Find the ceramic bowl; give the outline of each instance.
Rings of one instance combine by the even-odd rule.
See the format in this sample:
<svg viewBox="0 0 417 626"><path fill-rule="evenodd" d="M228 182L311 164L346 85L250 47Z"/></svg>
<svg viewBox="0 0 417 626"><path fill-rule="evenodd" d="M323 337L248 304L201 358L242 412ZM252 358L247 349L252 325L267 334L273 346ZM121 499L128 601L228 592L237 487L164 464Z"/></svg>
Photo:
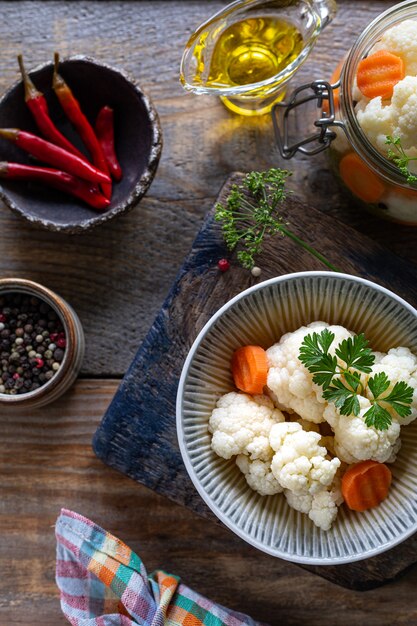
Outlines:
<svg viewBox="0 0 417 626"><path fill-rule="evenodd" d="M290 508L282 494L262 497L250 488L233 460L226 461L211 450L208 420L219 396L235 389L230 372L230 362L233 351L240 346L255 343L266 348L275 343L285 333L317 320L342 325L356 333L364 332L374 350L387 351L391 347L406 346L417 355L417 311L395 294L369 281L348 275L329 272L306 272L278 277L256 285L238 295L221 308L207 323L194 342L185 363L179 385L177 401L177 424L179 443L184 462L191 479L203 499L222 522L247 542L269 554L298 563L320 565L352 562L378 554L401 542L417 530L417 421L402 429L402 447L396 462L392 465L393 481L388 498L376 508L358 514L342 505L331 530L326 532L319 529L304 515Z"/></svg>
<svg viewBox="0 0 417 626"><path fill-rule="evenodd" d="M26 393L13 395L0 393L0 411L24 408L25 409L33 409L43 406L52 402L62 395L74 383L82 364L85 346L84 334L80 320L71 306L60 296L51 290L38 283L29 280L16 278L5 278L0 280L0 296L9 293L19 293L32 296L47 303L55 312L58 316L64 329L66 341L65 354L59 369L49 381L37 389Z"/></svg>
<svg viewBox="0 0 417 626"><path fill-rule="evenodd" d="M32 223L50 230L71 233L82 232L128 211L136 205L149 188L157 168L162 146L161 130L157 113L150 100L132 78L123 71L84 56L74 56L61 62L59 71L72 89L88 119L93 124L101 107L107 104L114 109L116 150L123 172L122 181L114 184L111 205L103 212L97 212L76 198L34 183L0 180L0 197L9 208ZM20 80L0 99L0 128L17 128L40 134L24 100L23 84ZM67 119L51 87L53 64L48 63L29 72L37 88L44 93L48 103L50 114L57 126L83 153L88 154L78 135ZM31 157L5 139L0 139L0 161L14 161L29 163Z"/></svg>

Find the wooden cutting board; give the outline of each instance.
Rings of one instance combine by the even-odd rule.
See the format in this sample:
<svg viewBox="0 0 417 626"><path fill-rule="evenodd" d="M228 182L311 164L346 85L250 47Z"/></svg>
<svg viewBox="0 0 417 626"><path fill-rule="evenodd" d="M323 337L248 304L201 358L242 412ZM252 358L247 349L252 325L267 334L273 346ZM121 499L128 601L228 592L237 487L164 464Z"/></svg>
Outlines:
<svg viewBox="0 0 417 626"><path fill-rule="evenodd" d="M217 267L217 261L224 256L230 258L222 239L219 224L214 222L214 207L207 215L203 224L166 300L124 378L94 438L93 445L95 453L107 464L161 494L211 520L218 521L197 493L186 472L178 447L175 423L175 403L178 382L186 355L197 334L215 311L232 297L256 282L291 272L326 269L320 262L286 238L275 237L268 241L258 263L262 269L262 276L256 279L246 270L239 267L232 257L230 270L222 274ZM281 210L294 232L305 239L342 271L370 279L392 290L417 307L417 267L396 256L357 231L298 201L295 196L290 196ZM417 534L392 550L367 560L347 565L317 567L302 566L344 587L364 590L381 585L391 580L417 561ZM219 200L223 201L232 183L240 181L242 174L234 173L220 191Z"/></svg>

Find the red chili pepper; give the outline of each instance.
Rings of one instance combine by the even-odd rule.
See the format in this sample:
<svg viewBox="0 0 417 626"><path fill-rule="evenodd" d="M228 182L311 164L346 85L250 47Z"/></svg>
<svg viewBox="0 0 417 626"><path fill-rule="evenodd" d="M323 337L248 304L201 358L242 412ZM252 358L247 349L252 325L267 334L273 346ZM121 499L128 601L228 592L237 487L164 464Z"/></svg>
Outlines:
<svg viewBox="0 0 417 626"><path fill-rule="evenodd" d="M111 202L101 194L99 192L96 186L86 181L65 172L53 169L38 167L16 163L0 162L0 178L4 178L12 180L39 181L72 195L82 200L92 207L98 210L105 210Z"/></svg>
<svg viewBox="0 0 417 626"><path fill-rule="evenodd" d="M24 66L22 55L18 55L18 60L22 76L25 93L25 101L35 120L37 125L44 137L54 144L85 160L85 157L57 128L49 115L48 106L44 95L35 87Z"/></svg>
<svg viewBox="0 0 417 626"><path fill-rule="evenodd" d="M102 171L109 175L109 171L106 160L99 142L91 125L82 111L78 101L73 94L71 90L62 77L58 74L59 57L58 53L55 53L55 61L53 79L53 88L68 118L74 126L80 135L85 145L91 154L94 165ZM110 199L112 192L112 188L111 183L101 185L104 195Z"/></svg>
<svg viewBox="0 0 417 626"><path fill-rule="evenodd" d="M54 166L62 170L91 182L100 183L110 181L110 177L86 161L39 137L28 132L15 129L0 129L0 136L13 142L25 151L41 161Z"/></svg>
<svg viewBox="0 0 417 626"><path fill-rule="evenodd" d="M112 108L108 106L104 106L99 112L96 121L95 128L96 134L101 146L103 152L111 175L115 181L120 181L122 177L122 170L117 158L115 150L114 137L114 112Z"/></svg>

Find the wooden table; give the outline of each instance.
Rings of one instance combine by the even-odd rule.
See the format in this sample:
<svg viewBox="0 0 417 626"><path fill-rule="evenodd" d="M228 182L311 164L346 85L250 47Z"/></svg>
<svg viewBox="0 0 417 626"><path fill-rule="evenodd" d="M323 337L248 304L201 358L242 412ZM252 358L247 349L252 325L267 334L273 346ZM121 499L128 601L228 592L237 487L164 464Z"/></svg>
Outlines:
<svg viewBox="0 0 417 626"><path fill-rule="evenodd" d="M219 1L71 2L0 2L0 92L18 78L16 55L23 50L28 68L50 59L57 48L63 56L82 52L128 69L152 97L161 116L165 147L157 175L148 195L132 213L85 236L61 236L31 228L2 206L0 210L0 275L34 278L61 293L77 309L86 331L87 351L81 378L68 394L49 408L17 415L0 413L0 625L64 625L54 579L54 522L61 506L71 508L92 518L139 552L150 571L158 566L178 574L194 588L220 602L277 625L312 626L326 623L332 626L417 624L417 566L410 569L401 579L374 591L356 592L337 587L289 563L259 553L226 530L201 519L104 466L91 452L91 438L122 376L162 302L204 215L229 171L257 169L282 164L274 146L269 118L247 119L233 116L214 98L185 95L178 82L178 63L185 43L194 26L225 4ZM348 204L329 170L324 154L313 159L299 158L290 165L296 171L291 183L299 195L319 208L351 224L399 254L417 262L417 233L412 229L383 224ZM336 62L371 18L395 3L378 0L340 0L340 12L297 77L297 82L329 76Z"/></svg>

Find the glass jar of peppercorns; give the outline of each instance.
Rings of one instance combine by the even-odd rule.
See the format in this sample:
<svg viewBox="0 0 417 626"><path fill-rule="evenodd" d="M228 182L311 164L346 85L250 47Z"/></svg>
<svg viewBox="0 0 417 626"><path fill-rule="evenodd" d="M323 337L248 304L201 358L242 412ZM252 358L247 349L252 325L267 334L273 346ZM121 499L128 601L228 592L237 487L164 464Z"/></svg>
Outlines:
<svg viewBox="0 0 417 626"><path fill-rule="evenodd" d="M70 305L62 298L42 285L28 280L9 278L0 280L0 410L16 407L35 408L51 402L64 393L74 381L80 369L84 353L84 336L80 320Z"/></svg>

